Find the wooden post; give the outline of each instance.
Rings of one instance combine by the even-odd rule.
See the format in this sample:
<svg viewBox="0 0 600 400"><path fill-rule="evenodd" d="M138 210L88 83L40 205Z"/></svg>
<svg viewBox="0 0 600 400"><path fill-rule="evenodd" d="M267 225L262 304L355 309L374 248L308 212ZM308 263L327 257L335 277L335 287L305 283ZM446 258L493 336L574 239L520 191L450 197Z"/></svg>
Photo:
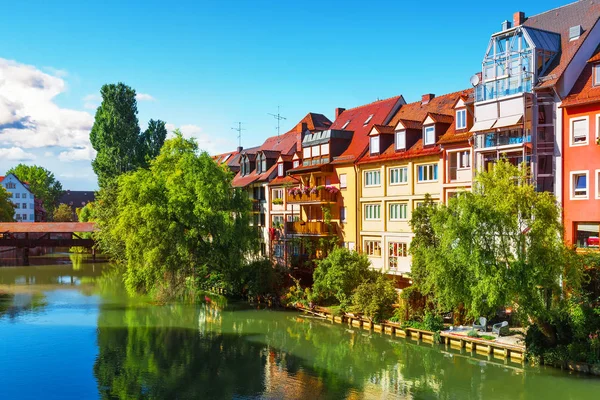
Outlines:
<svg viewBox="0 0 600 400"><path fill-rule="evenodd" d="M92 259L94 263L96 260L96 254L95 247L92 247Z"/></svg>
<svg viewBox="0 0 600 400"><path fill-rule="evenodd" d="M23 264L24 266L28 266L30 265L29 260L29 249L28 247L24 247L23 250Z"/></svg>

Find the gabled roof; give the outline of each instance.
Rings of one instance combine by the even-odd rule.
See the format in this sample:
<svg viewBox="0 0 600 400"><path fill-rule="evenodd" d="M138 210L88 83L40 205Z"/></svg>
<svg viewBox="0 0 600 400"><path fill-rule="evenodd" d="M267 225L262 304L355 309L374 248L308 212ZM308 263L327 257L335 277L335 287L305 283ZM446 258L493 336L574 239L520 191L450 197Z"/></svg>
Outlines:
<svg viewBox="0 0 600 400"><path fill-rule="evenodd" d="M562 107L566 107L600 102L600 86L593 86L593 69L596 58L600 63L600 47L599 45L594 54L583 70L570 93L562 102Z"/></svg>
<svg viewBox="0 0 600 400"><path fill-rule="evenodd" d="M395 151L394 144L390 145L384 152L379 155L374 155L372 156L368 154L360 159L357 164L365 164L393 160L409 159L410 158L422 157L430 155L440 154L442 149L438 146L431 146L424 148L422 139L419 139L411 148L405 151Z"/></svg>
<svg viewBox="0 0 600 400"><path fill-rule="evenodd" d="M451 115L442 114L430 112L425 116L424 122L427 117L431 117L432 120L436 123L442 123L449 124L453 123L454 119L455 118Z"/></svg>
<svg viewBox="0 0 600 400"><path fill-rule="evenodd" d="M579 1L527 18L523 24L524 26L557 33L561 35L560 40L560 53L549 67L545 73L545 78L537 86L537 88L553 87L562 76L564 72L575 55L600 17L600 3L596 1L584 0L586 1ZM578 39L569 41L569 29L580 24L584 31Z"/></svg>
<svg viewBox="0 0 600 400"><path fill-rule="evenodd" d="M374 130L379 134L393 134L394 132L394 127L389 125L381 125L378 124L374 125L369 134L370 135L372 134Z"/></svg>
<svg viewBox="0 0 600 400"><path fill-rule="evenodd" d="M421 126L428 113L440 114L454 116L454 105L458 97L462 95L469 95L469 92L473 92L473 89L469 89L435 97L425 104L419 101L403 105L392 119L390 125L395 126L400 120L421 121ZM415 129L421 129L420 125L419 127Z"/></svg>
<svg viewBox="0 0 600 400"><path fill-rule="evenodd" d="M402 100L401 95L387 99L378 101L368 104L343 111L334 122L331 126L331 130L344 130L353 132L352 138L347 148L339 157L335 157L331 164L340 164L353 162L363 154L368 146L369 140L368 135L374 124L387 124L390 115L398 106Z"/></svg>
<svg viewBox="0 0 600 400"><path fill-rule="evenodd" d="M403 124L401 125L406 129L414 129L418 130L422 129L422 121L411 120L407 119L399 119L394 127L395 128L397 128L399 124Z"/></svg>
<svg viewBox="0 0 600 400"><path fill-rule="evenodd" d="M287 175L283 177L276 177L272 180L270 181L269 185L271 186L289 184L295 185L293 184L297 184L301 181L291 176Z"/></svg>

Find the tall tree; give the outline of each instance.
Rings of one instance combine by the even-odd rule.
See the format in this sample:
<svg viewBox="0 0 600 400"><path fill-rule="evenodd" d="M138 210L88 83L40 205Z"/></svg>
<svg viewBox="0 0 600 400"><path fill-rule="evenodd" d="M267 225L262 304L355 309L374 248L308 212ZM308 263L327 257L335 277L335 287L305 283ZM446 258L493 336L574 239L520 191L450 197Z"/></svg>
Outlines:
<svg viewBox="0 0 600 400"><path fill-rule="evenodd" d="M13 173L17 178L23 182L27 182L31 191L37 198L42 200L44 207L49 215L53 213L58 204L58 201L62 193L62 184L56 180L54 174L41 166L20 164L7 171L7 174Z"/></svg>
<svg viewBox="0 0 600 400"><path fill-rule="evenodd" d="M10 199L9 194L3 186L0 186L0 222L14 222L14 211L15 207Z"/></svg>
<svg viewBox="0 0 600 400"><path fill-rule="evenodd" d="M56 222L72 222L73 220L73 213L71 208L66 204L62 203L54 210L53 217L53 221Z"/></svg>
<svg viewBox="0 0 600 400"><path fill-rule="evenodd" d="M151 120L147 129L142 135L138 124L136 92L130 87L122 83L116 84L104 84L101 89L102 102L96 112L95 121L90 134L90 140L93 147L97 152L96 158L92 161L92 166L97 176L101 188L123 173L147 166L147 159L156 156L166 137L166 131L164 122Z"/></svg>

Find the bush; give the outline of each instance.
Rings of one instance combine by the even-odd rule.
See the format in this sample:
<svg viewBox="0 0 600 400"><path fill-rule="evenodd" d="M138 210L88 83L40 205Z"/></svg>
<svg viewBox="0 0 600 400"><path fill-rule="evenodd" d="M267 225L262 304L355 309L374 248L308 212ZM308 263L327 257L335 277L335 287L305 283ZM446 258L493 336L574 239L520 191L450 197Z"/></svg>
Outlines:
<svg viewBox="0 0 600 400"><path fill-rule="evenodd" d="M473 338L479 338L479 334L477 330L473 329L467 332L467 336Z"/></svg>
<svg viewBox="0 0 600 400"><path fill-rule="evenodd" d="M392 281L381 274L375 282L365 281L358 286L352 297L353 309L354 311L362 313L374 322L379 322L390 317L393 311L393 305L397 300L398 296Z"/></svg>
<svg viewBox="0 0 600 400"><path fill-rule="evenodd" d="M423 320L423 325L425 330L432 331L434 332L442 330L444 327L443 320L441 316L432 314L433 313L427 312L426 312L424 317Z"/></svg>
<svg viewBox="0 0 600 400"><path fill-rule="evenodd" d="M420 320L424 318L424 315L429 308L427 302L427 300L416 287L411 286L402 290L400 297L400 306L396 311L395 316L398 321L411 320Z"/></svg>

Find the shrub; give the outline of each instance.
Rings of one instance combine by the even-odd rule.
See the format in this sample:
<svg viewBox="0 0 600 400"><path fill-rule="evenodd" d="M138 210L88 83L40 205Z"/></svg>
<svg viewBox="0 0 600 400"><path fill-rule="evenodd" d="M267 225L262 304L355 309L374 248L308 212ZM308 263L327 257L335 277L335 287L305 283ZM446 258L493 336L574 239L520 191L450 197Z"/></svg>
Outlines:
<svg viewBox="0 0 600 400"><path fill-rule="evenodd" d="M473 329L467 332L467 336L473 338L479 338L479 334L477 330Z"/></svg>
<svg viewBox="0 0 600 400"><path fill-rule="evenodd" d="M398 295L392 282L381 273L375 282L365 281L358 286L352 297L353 310L362 313L374 322L379 322L390 317L393 311L393 305L397 300Z"/></svg>
<svg viewBox="0 0 600 400"><path fill-rule="evenodd" d="M423 320L423 325L425 330L432 331L434 332L442 330L444 327L443 320L441 316L432 314L433 313L427 312L426 312L424 317Z"/></svg>

